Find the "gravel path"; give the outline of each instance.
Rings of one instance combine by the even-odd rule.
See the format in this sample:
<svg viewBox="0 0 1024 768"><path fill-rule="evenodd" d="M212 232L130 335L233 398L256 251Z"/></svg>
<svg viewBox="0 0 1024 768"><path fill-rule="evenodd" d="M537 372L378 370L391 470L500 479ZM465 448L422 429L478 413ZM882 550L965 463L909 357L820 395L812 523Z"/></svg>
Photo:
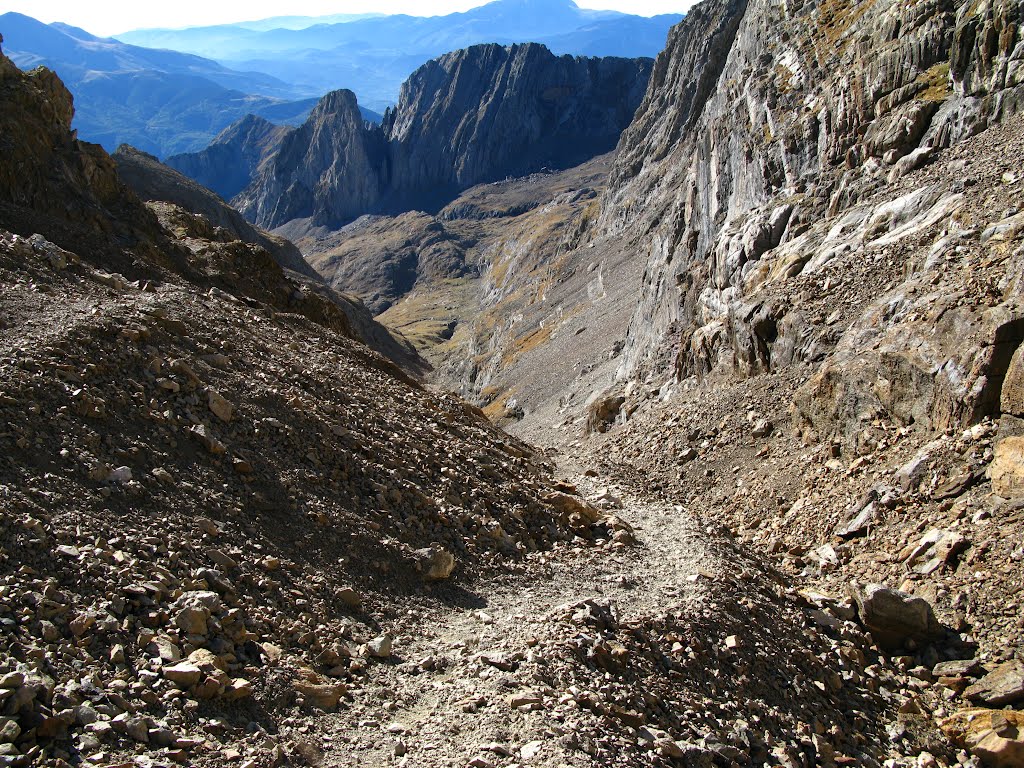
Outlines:
<svg viewBox="0 0 1024 768"><path fill-rule="evenodd" d="M581 605L612 605L619 622L638 621L660 610L699 601L704 590L698 574L714 572L722 566L702 544L703 531L684 513L626 496L614 511L635 528L637 545L623 548L564 546L554 552L531 556L528 576L500 577L474 585L474 592L440 589L441 606L406 617L395 652L401 659L373 684L377 690L364 702L334 717L326 736L324 765L393 765L403 757L405 765L513 764L519 760L535 765L592 765L591 756L566 748L557 720L552 721L546 711L559 692L545 692L543 673L565 638L561 621ZM600 489L594 477L572 476L582 493L595 497ZM513 697L538 703L511 706Z"/></svg>

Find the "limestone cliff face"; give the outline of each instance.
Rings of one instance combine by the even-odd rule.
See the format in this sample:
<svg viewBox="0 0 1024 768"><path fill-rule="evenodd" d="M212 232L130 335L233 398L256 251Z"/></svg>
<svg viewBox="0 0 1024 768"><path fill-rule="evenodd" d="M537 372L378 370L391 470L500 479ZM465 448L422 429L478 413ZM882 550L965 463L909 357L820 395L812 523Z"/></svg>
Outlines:
<svg viewBox="0 0 1024 768"><path fill-rule="evenodd" d="M262 173L235 201L246 218L266 228L275 227L293 219L313 217L325 223L348 220L368 211L381 199L387 175L387 162L384 138L379 129L363 120L355 96L351 91L341 90L325 95L305 123L285 136L278 151L269 159Z"/></svg>
<svg viewBox="0 0 1024 768"><path fill-rule="evenodd" d="M353 94L344 90L327 95L304 125L289 134L255 180L234 201L249 220L271 229L294 219L311 219L317 225L336 226L365 213L397 212L414 208L437 210L462 190L475 184L542 169L569 167L612 148L641 100L652 67L649 60L556 57L540 44L510 46L482 45L448 54L419 68L404 85L398 106L387 114L380 127L362 121Z"/></svg>
<svg viewBox="0 0 1024 768"><path fill-rule="evenodd" d="M831 343L781 300L750 298L770 283L781 293L784 281L823 267L838 253L865 248L882 234L928 215L952 215L957 206L947 197L956 190L929 190L875 212L861 204L943 149L1024 109L1024 52L1020 0L923 0L911 4L887 0L799 0L777 4L760 0L710 0L699 5L670 33L667 47L655 64L648 91L632 125L624 132L602 209L599 231L632 239L646 260L643 291L626 342L619 378L665 375L702 378L723 371L744 375L821 357Z"/></svg>
<svg viewBox="0 0 1024 768"><path fill-rule="evenodd" d="M216 193L226 200L231 199L247 186L260 167L279 146L283 137L290 130L285 126L278 126L256 115L248 115L220 133L207 148L199 152L180 154L168 157L164 163Z"/></svg>
<svg viewBox="0 0 1024 768"><path fill-rule="evenodd" d="M650 61L609 58L555 57L543 45L527 44L508 47L484 45L450 53L421 67L403 85L398 106L386 115L384 125L390 143L392 162L391 186L396 197L413 205L436 198L437 188L451 194L481 182L509 176L520 176L542 168L569 168L612 148L643 96L651 65Z"/></svg>

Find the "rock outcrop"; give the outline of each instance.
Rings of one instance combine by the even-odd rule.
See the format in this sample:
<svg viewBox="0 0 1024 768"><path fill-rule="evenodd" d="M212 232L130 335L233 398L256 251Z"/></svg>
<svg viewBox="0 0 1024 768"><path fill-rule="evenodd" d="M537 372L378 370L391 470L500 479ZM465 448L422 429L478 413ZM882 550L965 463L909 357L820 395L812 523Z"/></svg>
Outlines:
<svg viewBox="0 0 1024 768"><path fill-rule="evenodd" d="M235 201L247 219L269 229L295 219L309 219L316 225L335 227L365 213L381 213L417 209L436 211L460 191L473 185L548 168L568 168L612 148L640 102L652 65L647 59L556 57L540 44L510 45L481 45L448 54L421 67L404 84L397 107L386 114L381 127L364 122L352 92L339 91L326 95L305 124L286 136L277 152Z"/></svg>
<svg viewBox="0 0 1024 768"><path fill-rule="evenodd" d="M314 279L318 277L293 244L285 240L262 231L247 222L240 214L207 188L162 163L155 157L128 145L122 145L112 156L120 177L142 200L171 202L193 213L203 215L212 225L225 229L236 238L252 245L258 245L268 250L282 267Z"/></svg>
<svg viewBox="0 0 1024 768"><path fill-rule="evenodd" d="M79 141L70 129L74 114L73 97L55 73L42 67L25 74L0 52L0 97L5 107L0 113L0 132L4 162L0 163L0 226L28 235L43 231L58 245L117 258L122 247L137 245L158 235L159 228L155 218L119 179L114 163L100 146Z"/></svg>
<svg viewBox="0 0 1024 768"><path fill-rule="evenodd" d="M764 298L795 276L822 270L837 254L895 247L931 223L955 217L964 190L921 186L869 205L861 203L929 161L936 151L1024 109L1020 4L1016 0L976 3L931 0L919 3L833 1L778 5L756 0L717 0L696 6L670 36L667 49L657 60L645 100L622 138L603 207L600 229L632 239L646 254L645 282L624 350L621 379L669 369L683 379L725 372L746 375L820 357L835 344L791 306ZM1020 337L1011 312L1003 321L990 312L986 324L989 343L977 359L957 361L955 368L943 370L945 349L915 360L897 351L885 361L863 359L865 387L885 368L899 368L908 385L889 409L916 410L915 417L958 422L998 410L998 382ZM978 376L986 376L990 385L970 394Z"/></svg>

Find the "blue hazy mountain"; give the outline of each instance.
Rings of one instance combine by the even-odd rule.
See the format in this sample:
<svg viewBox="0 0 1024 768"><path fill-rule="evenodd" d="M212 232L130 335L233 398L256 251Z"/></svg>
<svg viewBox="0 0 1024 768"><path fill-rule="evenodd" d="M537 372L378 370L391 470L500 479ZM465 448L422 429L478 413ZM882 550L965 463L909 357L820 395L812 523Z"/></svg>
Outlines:
<svg viewBox="0 0 1024 768"><path fill-rule="evenodd" d="M380 13L340 13L323 16L281 16L242 22L237 22L235 26L257 31L265 31L273 29L302 29L319 24L342 23L385 15Z"/></svg>
<svg viewBox="0 0 1024 768"><path fill-rule="evenodd" d="M76 126L82 139L102 144L110 151L125 142L160 156L205 147L222 129L249 113L256 114L278 123L301 124L317 101L313 93L303 91L264 73L236 71L202 57L165 50L152 50L94 36L82 29L63 24L48 25L19 13L0 14L0 29L10 58L23 70L42 65L55 70L76 97Z"/></svg>
<svg viewBox="0 0 1024 768"><path fill-rule="evenodd" d="M285 98L306 97L318 94L298 92L295 87L263 73L237 71L198 56L170 50L156 50L129 44L116 40L97 37L82 29L61 23L45 24L25 15L13 12L0 15L0 29L5 39L5 49L12 53L11 57L21 68L58 63L66 68L105 72L153 71L202 77L225 88L272 97Z"/></svg>
<svg viewBox="0 0 1024 768"><path fill-rule="evenodd" d="M377 123L385 108L397 102L400 84L423 63L442 54L480 43L542 42L557 54L634 57L657 55L678 16L641 17L615 12L580 9L572 0L499 0L466 12L433 17L362 15L337 15L319 18L284 16L266 20L180 30L143 30L105 39L68 24L46 24L17 13L0 14L0 29L10 56L24 70L41 64L55 70L76 97L76 126L82 139L99 143L110 151L125 142L161 158L204 148L224 129L250 113L281 125L300 125L323 93L346 87L357 93L364 118Z"/></svg>
<svg viewBox="0 0 1024 768"><path fill-rule="evenodd" d="M594 56L653 57L663 48L669 28L680 20L680 14L647 18L615 12L581 9L571 0L499 0L465 12L433 17L391 15L334 23L321 23L301 28L277 28L260 31L243 24L175 30L140 30L118 35L118 39L139 45L163 47L210 57L234 69L263 72L307 91L322 92L346 87L357 93L360 103L379 111L396 102L402 81L417 67L440 54L482 43L542 42L557 53Z"/></svg>

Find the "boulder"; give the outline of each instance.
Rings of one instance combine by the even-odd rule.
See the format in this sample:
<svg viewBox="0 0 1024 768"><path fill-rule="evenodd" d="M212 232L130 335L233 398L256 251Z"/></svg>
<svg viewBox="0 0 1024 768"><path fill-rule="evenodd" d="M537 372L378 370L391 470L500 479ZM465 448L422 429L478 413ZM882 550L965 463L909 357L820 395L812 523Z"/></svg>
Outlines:
<svg viewBox="0 0 1024 768"><path fill-rule="evenodd" d="M226 670L226 663L219 657L211 651L207 649L197 649L190 654L188 658L188 663L195 666L208 673Z"/></svg>
<svg viewBox="0 0 1024 768"><path fill-rule="evenodd" d="M1015 711L983 709L969 709L958 713L940 722L940 728L955 744L970 751L991 768L1017 768L1024 764L1024 713Z"/></svg>
<svg viewBox="0 0 1024 768"><path fill-rule="evenodd" d="M414 551L417 567L427 580L434 581L444 580L450 577L456 565L456 561L453 555L442 547L434 546Z"/></svg>
<svg viewBox="0 0 1024 768"><path fill-rule="evenodd" d="M1020 417L1024 417L1024 343L1013 354L1000 391L1000 408L1003 413Z"/></svg>
<svg viewBox="0 0 1024 768"><path fill-rule="evenodd" d="M319 677L312 674L306 674L305 678L294 682L293 687L296 692L304 697L306 703L321 709L330 711L336 709L342 697L347 692L347 687L341 683L325 683Z"/></svg>
<svg viewBox="0 0 1024 768"><path fill-rule="evenodd" d="M874 523L877 512L879 494L877 490L872 488L855 503L848 507L844 516L844 522L840 523L835 530L835 535L841 538L852 538L865 535L870 527Z"/></svg>
<svg viewBox="0 0 1024 768"><path fill-rule="evenodd" d="M367 645L367 650L372 657L382 659L386 659L391 657L393 650L393 639L388 633L372 639Z"/></svg>
<svg viewBox="0 0 1024 768"><path fill-rule="evenodd" d="M358 592L350 587L342 587L337 590L335 594L340 603L350 610L359 610L362 606L362 599Z"/></svg>
<svg viewBox="0 0 1024 768"><path fill-rule="evenodd" d="M935 616L932 606L926 600L877 584L869 584L863 588L851 588L851 595L856 603L861 622L870 632L876 643L881 647L889 649L900 648L907 640L930 641L941 639L945 633Z"/></svg>
<svg viewBox="0 0 1024 768"><path fill-rule="evenodd" d="M220 455L225 453L227 449L223 443L213 435L212 431L205 425L200 424L192 427L189 430L204 447L210 453L214 455Z"/></svg>
<svg viewBox="0 0 1024 768"><path fill-rule="evenodd" d="M1007 498L1013 498L1024 496L1024 437L1006 437L995 445L994 458L989 468L989 477L992 483L993 492L1000 496Z"/></svg>
<svg viewBox="0 0 1024 768"><path fill-rule="evenodd" d="M576 496L558 491L545 494L542 500L558 514L562 525L571 528L587 527L598 522L604 517L604 513L593 505Z"/></svg>
<svg viewBox="0 0 1024 768"><path fill-rule="evenodd" d="M233 404L215 390L209 389L207 393L208 401L208 406L211 412L222 422L230 422L232 418L234 409Z"/></svg>
<svg viewBox="0 0 1024 768"><path fill-rule="evenodd" d="M202 670L197 666L190 663L185 662L163 668L163 673L165 677L180 687L187 690L196 685L202 677Z"/></svg>
<svg viewBox="0 0 1024 768"><path fill-rule="evenodd" d="M588 434L596 432L601 433L607 432L615 423L622 407L625 403L625 398L621 396L609 396L599 398L589 405L587 415L586 430Z"/></svg>
<svg viewBox="0 0 1024 768"><path fill-rule="evenodd" d="M928 575L950 563L965 549L970 546L970 541L958 532L940 529L931 529L922 538L917 545L904 551L901 558L917 573Z"/></svg>
<svg viewBox="0 0 1024 768"><path fill-rule="evenodd" d="M206 608L187 606L180 609L175 615L173 620L175 625L188 635L196 635L201 636L207 634L207 620L211 617L209 612Z"/></svg>

